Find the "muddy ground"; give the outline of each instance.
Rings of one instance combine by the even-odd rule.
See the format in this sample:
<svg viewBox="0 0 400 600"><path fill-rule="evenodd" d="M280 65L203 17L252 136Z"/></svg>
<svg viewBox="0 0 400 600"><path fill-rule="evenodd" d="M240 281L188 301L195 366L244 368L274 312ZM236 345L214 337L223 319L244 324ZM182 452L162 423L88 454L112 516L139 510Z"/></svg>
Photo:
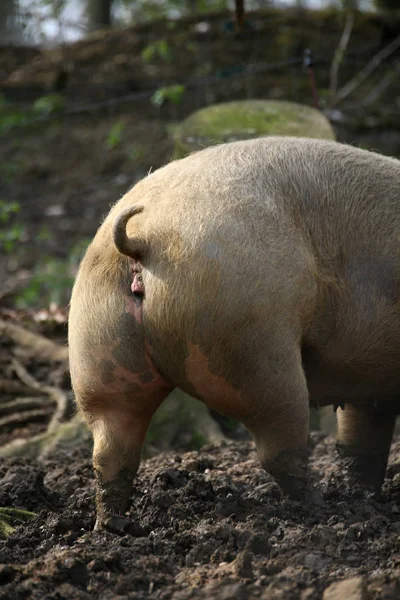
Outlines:
<svg viewBox="0 0 400 600"><path fill-rule="evenodd" d="M190 598L245 599L319 600L327 586L333 582L355 576L363 577L372 600L394 600L400 598L400 439L393 446L390 466L381 499L365 498L357 491L348 487L345 474L337 465L333 439L318 433L313 435L314 450L312 462L324 499L323 506L311 511L299 504L282 498L276 485L258 464L252 443L229 442L217 447L208 446L197 452L163 455L144 461L133 491L132 524L129 536L92 532L95 516L93 479L89 446L76 447L71 453L59 454L43 464L21 459L6 460L0 464L0 506L23 507L38 513L36 518L20 526L8 540L0 543L0 600L23 599L58 600L87 599L112 600L151 598L185 600Z"/></svg>

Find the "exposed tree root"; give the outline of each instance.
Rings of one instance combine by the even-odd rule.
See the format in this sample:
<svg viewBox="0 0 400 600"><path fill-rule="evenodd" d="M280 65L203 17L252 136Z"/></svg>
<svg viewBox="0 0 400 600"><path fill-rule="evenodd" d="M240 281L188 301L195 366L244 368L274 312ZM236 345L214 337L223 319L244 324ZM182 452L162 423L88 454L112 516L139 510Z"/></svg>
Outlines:
<svg viewBox="0 0 400 600"><path fill-rule="evenodd" d="M6 399L0 401L0 430L11 431L15 428L40 422L47 423L46 431L33 439L32 446L41 448L43 440L40 438L51 434L57 430L60 424L69 419L73 413L72 393L64 391L59 387L39 381L30 373L25 365L39 362L50 363L52 380L61 381L68 368L68 349L22 327L0 319L0 337L6 340L6 349L11 341L9 360L1 362L2 370L0 384L0 391ZM26 443L30 444L31 440L16 440L17 454L21 454L21 447ZM11 445L7 444L5 448Z"/></svg>
<svg viewBox="0 0 400 600"><path fill-rule="evenodd" d="M0 447L0 457L25 456L40 459L46 458L56 449L68 447L83 438L90 443L91 435L80 414L74 415L73 397L71 392L38 380L28 369L34 368L37 363L49 363L48 369L52 382L57 381L68 385L64 376L68 368L68 349L61 346L39 335L0 319L0 336L6 339L6 349L11 340L10 358L7 357L0 382L0 390L4 390L8 396L7 401L0 401L0 430L6 431L11 441ZM185 447L197 447L207 442L216 442L226 439L217 422L213 419L205 405L176 389L163 404L157 412L152 421L146 443L145 454L151 454L154 450L153 446L160 447L167 449L175 444ZM17 427L27 426L35 422L44 424L45 430L30 437L13 439L8 432ZM41 365L41 378L43 378L43 365Z"/></svg>
<svg viewBox="0 0 400 600"><path fill-rule="evenodd" d="M27 423L32 423L40 421L45 421L49 416L50 412L50 408L39 408L41 409L19 412L5 416L7 417L0 418L0 429L5 428L5 427L10 428L23 425Z"/></svg>
<svg viewBox="0 0 400 600"><path fill-rule="evenodd" d="M12 362L13 367L17 375L29 389L39 391L48 396L49 400L53 401L56 405L56 409L48 425L48 431L53 431L68 415L71 411L71 399L61 389L40 383L31 376L20 362L15 359Z"/></svg>
<svg viewBox="0 0 400 600"><path fill-rule="evenodd" d="M10 339L21 348L24 353L39 359L52 362L63 362L67 363L68 359L68 348L60 345L40 335L27 330L19 326L0 319L0 335Z"/></svg>
<svg viewBox="0 0 400 600"><path fill-rule="evenodd" d="M56 450L67 450L84 440L90 443L91 435L80 414L76 414L69 422L59 424L57 428L31 437L28 439L18 438L0 447L0 458L21 457L25 457L41 459L46 459L50 454Z"/></svg>
<svg viewBox="0 0 400 600"><path fill-rule="evenodd" d="M0 379L0 392L4 393L13 394L22 394L26 393L26 386L17 381ZM31 393L34 395L40 396L42 391L38 390L31 390Z"/></svg>
<svg viewBox="0 0 400 600"><path fill-rule="evenodd" d="M28 411L40 409L42 408L45 409L46 405L51 403L51 401L48 397L44 396L39 396L37 397L33 397L17 398L13 400L0 405L0 416L10 415L22 411Z"/></svg>

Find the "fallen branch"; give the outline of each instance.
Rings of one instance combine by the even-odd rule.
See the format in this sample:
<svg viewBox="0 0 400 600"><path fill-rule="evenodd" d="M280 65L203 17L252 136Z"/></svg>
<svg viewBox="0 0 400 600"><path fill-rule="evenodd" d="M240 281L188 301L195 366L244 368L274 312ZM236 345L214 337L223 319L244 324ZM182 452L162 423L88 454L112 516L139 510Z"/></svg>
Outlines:
<svg viewBox="0 0 400 600"><path fill-rule="evenodd" d="M349 96L358 87L378 68L381 63L398 49L400 48L400 33L394 40L374 56L368 64L352 79L338 91L332 102L332 106L335 106Z"/></svg>
<svg viewBox="0 0 400 600"><path fill-rule="evenodd" d="M352 11L347 12L345 24L338 46L335 52L330 71L330 99L334 98L337 92L338 82L338 75L340 66L343 60L346 49L349 42L354 23L354 12Z"/></svg>

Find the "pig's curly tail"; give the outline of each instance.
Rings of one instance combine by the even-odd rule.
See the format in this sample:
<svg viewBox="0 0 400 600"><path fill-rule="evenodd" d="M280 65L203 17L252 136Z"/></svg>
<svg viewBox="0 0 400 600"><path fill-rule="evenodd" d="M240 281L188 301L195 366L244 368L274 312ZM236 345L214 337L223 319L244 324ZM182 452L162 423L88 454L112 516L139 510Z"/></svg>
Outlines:
<svg viewBox="0 0 400 600"><path fill-rule="evenodd" d="M120 213L115 220L113 228L113 238L115 246L119 252L136 260L141 259L147 248L147 243L145 239L139 236L131 238L127 236L126 229L126 225L130 218L144 210L144 206L131 206Z"/></svg>

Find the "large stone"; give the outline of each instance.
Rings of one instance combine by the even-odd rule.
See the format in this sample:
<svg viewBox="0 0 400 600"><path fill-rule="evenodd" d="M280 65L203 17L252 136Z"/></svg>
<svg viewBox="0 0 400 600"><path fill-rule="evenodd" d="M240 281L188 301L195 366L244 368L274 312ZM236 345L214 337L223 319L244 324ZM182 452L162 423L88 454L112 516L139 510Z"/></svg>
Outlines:
<svg viewBox="0 0 400 600"><path fill-rule="evenodd" d="M206 405L176 387L161 405L153 417L146 439L144 453L145 457L151 456L158 451L167 451L172 447L177 447L191 449L198 449L206 443L218 443L226 439L217 422L212 418Z"/></svg>
<svg viewBox="0 0 400 600"><path fill-rule="evenodd" d="M327 118L319 111L309 106L285 101L263 100L249 100L224 103L209 106L194 113L184 120L175 130L175 147L174 158L181 158L194 151L219 143L270 135L278 135L335 140L335 134Z"/></svg>
<svg viewBox="0 0 400 600"><path fill-rule="evenodd" d="M355 577L350 579L339 581L332 584L327 588L325 590L323 594L323 600L367 600L369 598L366 585L364 581L361 577Z"/></svg>

